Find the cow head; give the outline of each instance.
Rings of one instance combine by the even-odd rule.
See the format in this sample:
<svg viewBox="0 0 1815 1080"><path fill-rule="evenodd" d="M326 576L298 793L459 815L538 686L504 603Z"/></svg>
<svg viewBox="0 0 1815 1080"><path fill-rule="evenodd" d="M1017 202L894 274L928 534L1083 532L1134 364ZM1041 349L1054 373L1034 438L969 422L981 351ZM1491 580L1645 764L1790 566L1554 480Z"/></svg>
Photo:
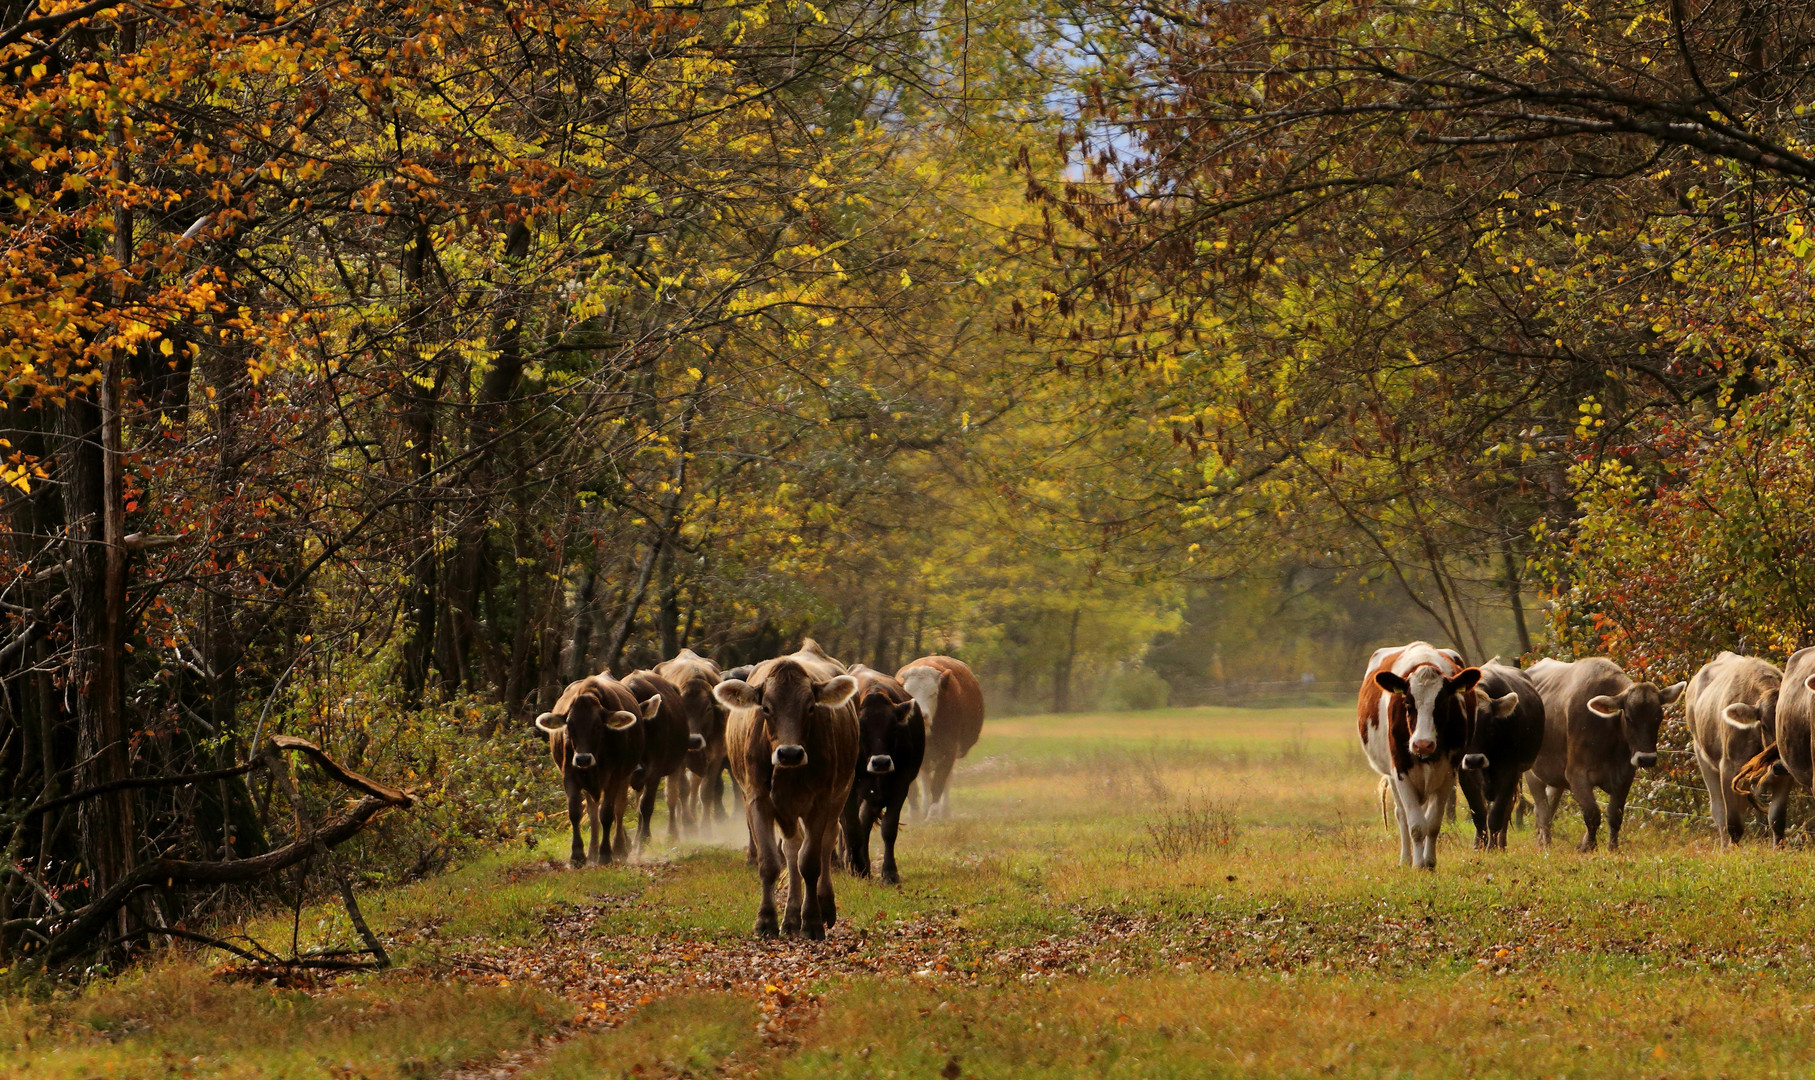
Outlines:
<svg viewBox="0 0 1815 1080"><path fill-rule="evenodd" d="M655 716L661 705L661 695L655 695L639 705L638 712L607 709L595 695L588 693L576 696L565 715L547 711L536 718L535 725L549 735L564 731L569 758L562 766L580 769L591 768L597 764L604 748L607 731L626 731L641 721Z"/></svg>
<svg viewBox="0 0 1815 1080"><path fill-rule="evenodd" d="M771 749L771 764L777 768L795 768L807 764L808 757L805 742L808 723L815 709L839 707L848 702L857 690L857 681L846 674L815 682L799 664L785 660L772 667L760 687L735 678L720 682L714 688L715 698L729 709L751 709L758 713Z"/></svg>
<svg viewBox="0 0 1815 1080"><path fill-rule="evenodd" d="M1487 769L1491 764L1487 748L1498 721L1511 716L1521 702L1518 693L1512 692L1492 699L1484 692L1473 693L1473 716L1466 750L1462 758L1461 767L1467 770Z"/></svg>
<svg viewBox="0 0 1815 1080"><path fill-rule="evenodd" d="M1650 682L1639 682L1631 685L1619 695L1603 695L1592 698L1586 703L1588 710L1603 718L1620 720L1622 731L1631 751L1631 763L1638 768L1654 767L1657 760L1657 739L1663 716L1663 708L1679 699L1688 684L1681 682L1661 688Z"/></svg>
<svg viewBox="0 0 1815 1080"><path fill-rule="evenodd" d="M691 751L704 750L716 730L722 730L722 720L726 710L715 697L712 682L705 678L691 678L681 685L682 709L688 724L687 748Z"/></svg>
<svg viewBox="0 0 1815 1080"><path fill-rule="evenodd" d="M1479 668L1468 668L1446 678L1439 669L1429 664L1419 666L1404 676L1386 670L1375 672L1374 681L1378 687L1403 699L1409 729L1408 748L1414 757L1427 762L1436 757L1442 744L1447 742L1453 747L1466 739L1466 717L1459 708L1458 695L1473 688L1482 676Z"/></svg>
<svg viewBox="0 0 1815 1080"><path fill-rule="evenodd" d="M863 698L859 706L860 751L858 760L866 772L873 775L886 775L894 772L897 766L892 753L897 744L896 732L913 724L923 723L919 705L912 700L898 703L881 691L872 691Z"/></svg>

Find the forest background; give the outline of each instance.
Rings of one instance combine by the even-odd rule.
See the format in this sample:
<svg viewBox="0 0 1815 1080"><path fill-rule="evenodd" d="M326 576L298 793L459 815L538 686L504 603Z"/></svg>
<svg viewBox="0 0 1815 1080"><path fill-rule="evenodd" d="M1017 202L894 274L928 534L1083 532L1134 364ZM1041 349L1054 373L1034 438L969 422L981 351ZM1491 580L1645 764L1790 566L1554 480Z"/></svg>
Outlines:
<svg viewBox="0 0 1815 1080"><path fill-rule="evenodd" d="M363 880L429 874L473 843L523 835L536 821L529 721L573 676L624 670L691 648L740 664L812 635L838 657L892 669L940 650L979 669L994 711L1341 697L1381 641L1424 638L1493 656L1612 654L1645 675L1679 679L1720 646L1779 656L1812 640L1808 4L8 2L0 13L0 367L5 375L5 546L0 552L0 947L18 949L68 929L62 914L148 873L108 917L122 939L225 903L220 881L164 875L151 860L233 861L275 850L272 790L289 799L298 836L333 805L277 776L247 785L242 765L282 731L309 739L350 769L409 782L419 807L335 857Z"/></svg>

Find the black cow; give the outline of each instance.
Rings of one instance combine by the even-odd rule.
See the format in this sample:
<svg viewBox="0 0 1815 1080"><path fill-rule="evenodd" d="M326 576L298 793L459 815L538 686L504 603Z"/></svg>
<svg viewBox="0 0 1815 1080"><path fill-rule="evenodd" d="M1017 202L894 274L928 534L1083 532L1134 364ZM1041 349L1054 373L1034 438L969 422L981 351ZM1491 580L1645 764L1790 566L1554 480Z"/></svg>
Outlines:
<svg viewBox="0 0 1815 1080"><path fill-rule="evenodd" d="M880 819L884 851L880 877L885 884L900 883L895 851L901 811L919 773L926 751L926 726L919 705L896 678L858 664L849 671L858 681L859 754L857 758L855 781L846 802L842 820L848 868L855 876L868 876L870 870L869 839L872 826Z"/></svg>
<svg viewBox="0 0 1815 1080"><path fill-rule="evenodd" d="M1522 779L1541 752L1545 736L1545 710L1541 695L1521 671L1492 660L1480 666L1482 676L1476 687L1472 724L1462 759L1461 785L1476 826L1476 847L1506 848L1508 819L1518 801Z"/></svg>

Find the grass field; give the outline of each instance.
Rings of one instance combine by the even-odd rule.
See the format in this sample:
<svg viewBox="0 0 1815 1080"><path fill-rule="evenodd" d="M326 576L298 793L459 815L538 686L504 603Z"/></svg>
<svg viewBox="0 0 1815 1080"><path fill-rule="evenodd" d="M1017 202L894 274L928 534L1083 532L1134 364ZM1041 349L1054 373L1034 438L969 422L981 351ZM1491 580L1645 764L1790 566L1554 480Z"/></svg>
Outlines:
<svg viewBox="0 0 1815 1080"><path fill-rule="evenodd" d="M1344 710L1197 710L996 720L960 770L952 821L903 827L899 889L838 876L840 922L826 943L753 940L757 885L735 838L656 847L642 866L572 872L553 862L566 846L553 832L536 850L498 853L431 881L365 898L367 918L392 944L400 969L289 989L233 980L213 956L184 952L77 992L15 996L0 1005L0 1075L27 1077L803 1077L1444 1076L1515 1077L1805 1076L1815 1061L1815 917L1809 902L1815 855L1801 849L1717 851L1710 831L1630 818L1622 852L1577 855L1578 819L1560 817L1558 848L1541 854L1527 829L1504 854L1475 853L1468 823L1446 828L1435 873L1403 870ZM337 907L304 913L304 944L351 941ZM239 928L288 946L289 919Z"/></svg>

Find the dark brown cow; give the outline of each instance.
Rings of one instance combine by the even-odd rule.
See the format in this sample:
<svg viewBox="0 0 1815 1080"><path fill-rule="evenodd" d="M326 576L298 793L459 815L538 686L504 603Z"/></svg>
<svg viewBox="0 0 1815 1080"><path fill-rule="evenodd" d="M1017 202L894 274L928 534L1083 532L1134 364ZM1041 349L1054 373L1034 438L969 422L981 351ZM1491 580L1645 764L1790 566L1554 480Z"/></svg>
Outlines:
<svg viewBox="0 0 1815 1080"><path fill-rule="evenodd" d="M895 677L920 706L928 727L926 757L921 779L927 795L926 817L944 817L949 811L949 778L957 760L965 755L978 740L984 723L984 702L979 682L965 663L949 656L935 655L914 660L900 669Z"/></svg>
<svg viewBox="0 0 1815 1080"><path fill-rule="evenodd" d="M726 768L725 730L727 711L713 695L713 688L724 679L718 664L684 648L673 658L655 666L654 672L672 683L680 694L679 709L686 722L688 735L685 763L693 782L686 783L683 804L690 815L697 814L702 825L708 816L717 822L725 819L723 774Z"/></svg>
<svg viewBox="0 0 1815 1080"><path fill-rule="evenodd" d="M609 862L614 854L623 859L630 853L622 818L631 776L643 760L645 719L656 714L661 702L657 699L639 704L629 690L608 675L598 675L570 683L552 711L539 715L535 725L549 735L551 755L561 771L572 831L571 864L577 869L588 862ZM602 813L608 808L616 832L610 848L603 847ZM582 810L591 818L591 844L583 848L580 827Z"/></svg>
<svg viewBox="0 0 1815 1080"><path fill-rule="evenodd" d="M858 664L849 673L858 680L857 705L860 744L854 782L843 813L843 832L849 869L856 876L870 875L869 841L871 828L880 820L884 852L879 879L886 884L898 884L900 880L895 852L902 808L921 767L926 745L925 724L918 705L894 677Z"/></svg>
<svg viewBox="0 0 1815 1080"><path fill-rule="evenodd" d="M819 939L837 919L830 869L841 814L854 778L858 749L858 732L853 698L858 683L809 638L796 653L757 664L748 681L728 680L715 687L715 696L731 710L726 730L730 769L743 791L750 834L757 852L762 895L755 931L764 937L778 934L774 887L785 858L791 879L785 918L779 929Z"/></svg>
<svg viewBox="0 0 1815 1080"><path fill-rule="evenodd" d="M1544 701L1547 728L1541 751L1526 779L1534 804L1536 833L1541 846L1550 843L1552 820L1563 790L1572 791L1587 827L1579 851L1593 851L1602 816L1594 794L1596 787L1608 793L1607 816L1610 849L1617 849L1625 803L1637 769L1653 767L1664 707L1679 698L1686 684L1680 683L1662 688L1651 682L1633 682L1617 664L1601 656L1570 662L1544 658L1524 670Z"/></svg>
<svg viewBox="0 0 1815 1080"><path fill-rule="evenodd" d="M1735 788L1736 774L1775 740L1775 720L1784 674L1765 660L1724 651L1698 671L1689 682L1685 697L1685 718L1691 732L1696 759L1708 793L1717 838L1723 844L1737 844L1744 836L1747 797Z"/></svg>
<svg viewBox="0 0 1815 1080"><path fill-rule="evenodd" d="M1480 666L1482 676L1477 685L1474 713L1461 764L1460 780L1476 827L1476 847L1506 849L1509 819L1520 797L1523 777L1542 749L1545 732L1545 715L1541 696L1520 670L1499 663L1498 658Z"/></svg>
<svg viewBox="0 0 1815 1080"><path fill-rule="evenodd" d="M688 789L685 761L689 737L688 725L681 711L682 694L672 683L651 671L634 671L623 682L640 704L653 700L660 704L656 714L647 719L642 761L632 778L632 786L640 791L636 845L639 852L646 846L651 834L651 824L658 790L666 780L668 805L668 836L671 842L679 837L679 819L683 811Z"/></svg>

